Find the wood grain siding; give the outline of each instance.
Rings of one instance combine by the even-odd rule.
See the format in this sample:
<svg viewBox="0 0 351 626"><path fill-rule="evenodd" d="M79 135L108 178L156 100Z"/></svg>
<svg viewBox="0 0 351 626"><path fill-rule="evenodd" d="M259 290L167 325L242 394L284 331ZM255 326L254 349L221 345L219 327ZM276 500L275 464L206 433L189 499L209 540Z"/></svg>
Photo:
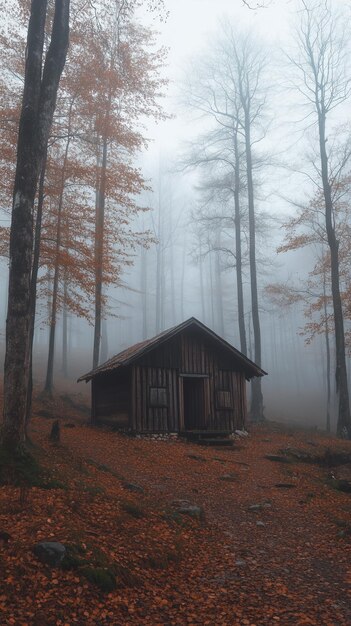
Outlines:
<svg viewBox="0 0 351 626"><path fill-rule="evenodd" d="M181 369L180 337L178 336L168 340L166 344L157 347L144 355L138 360L138 364L148 367L158 366L167 369Z"/></svg>
<svg viewBox="0 0 351 626"><path fill-rule="evenodd" d="M178 370L173 369L169 371L170 400L169 426L172 432L178 432L180 429L180 415L179 392L179 383Z"/></svg>
<svg viewBox="0 0 351 626"><path fill-rule="evenodd" d="M179 431L183 432L185 428L184 419L184 395L183 378L178 378L179 398Z"/></svg>
<svg viewBox="0 0 351 626"><path fill-rule="evenodd" d="M162 367L150 367L137 365L133 368L135 372L134 379L135 380L133 393L135 397L134 406L134 417L133 421L135 430L142 432L177 432L179 428L179 417L178 413L179 407L177 381L177 372L174 370L166 369ZM166 403L154 403L155 394L154 389L163 389L162 396L166 398Z"/></svg>
<svg viewBox="0 0 351 626"><path fill-rule="evenodd" d="M181 337L181 364L183 374L208 375L207 388L203 390L204 395L202 427L207 429L232 431L241 426L245 417L246 409L246 398L243 392L245 388L245 378L243 373L233 371L233 360L231 359L205 338L195 333L183 333ZM187 400L184 396L184 390L180 389L180 419L181 423L187 420L184 410L184 404ZM226 392L226 401L225 406L218 406L217 394L221 392ZM187 385L184 378L182 385Z"/></svg>

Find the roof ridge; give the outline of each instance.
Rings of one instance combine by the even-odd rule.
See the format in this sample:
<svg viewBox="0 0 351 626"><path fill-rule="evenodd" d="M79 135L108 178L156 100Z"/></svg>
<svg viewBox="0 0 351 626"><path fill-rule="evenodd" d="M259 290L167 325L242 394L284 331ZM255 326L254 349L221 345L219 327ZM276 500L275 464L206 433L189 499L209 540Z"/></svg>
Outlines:
<svg viewBox="0 0 351 626"><path fill-rule="evenodd" d="M193 316L179 324L168 329L148 339L138 342L123 350L100 365L79 378L77 382L85 381L87 382L97 374L113 370L123 365L127 365L136 358L152 348L160 342L162 342L184 330L193 324L198 327L212 338L222 344L224 348L229 349L238 358L252 370L256 372L252 376L262 376L267 373L223 338Z"/></svg>

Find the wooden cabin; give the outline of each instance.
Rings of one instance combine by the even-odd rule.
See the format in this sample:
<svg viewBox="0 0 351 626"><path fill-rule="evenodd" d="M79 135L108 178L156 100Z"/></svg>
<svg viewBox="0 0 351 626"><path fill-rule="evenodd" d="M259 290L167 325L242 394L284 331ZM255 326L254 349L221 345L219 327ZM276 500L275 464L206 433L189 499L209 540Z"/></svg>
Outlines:
<svg viewBox="0 0 351 626"><path fill-rule="evenodd" d="M78 381L92 381L92 422L113 425L116 429L137 434L168 433L180 433L190 431L219 431L229 433L243 428L247 414L246 381L265 374L263 370L218 335L193 317L181 324L150 339L137 344L123 351L83 376Z"/></svg>

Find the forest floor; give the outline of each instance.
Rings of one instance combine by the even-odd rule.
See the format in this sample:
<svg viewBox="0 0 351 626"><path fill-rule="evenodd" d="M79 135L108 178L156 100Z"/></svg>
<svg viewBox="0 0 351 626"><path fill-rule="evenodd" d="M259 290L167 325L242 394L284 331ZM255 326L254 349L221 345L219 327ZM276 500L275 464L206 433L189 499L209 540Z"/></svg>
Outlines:
<svg viewBox="0 0 351 626"><path fill-rule="evenodd" d="M181 442L161 442L133 439L108 431L95 429L84 423L84 414L67 407L61 422L61 443L54 445L48 440L52 419L36 416L31 423L31 436L42 465L46 467L47 483L28 489L4 485L0 490L0 625L5 626L84 625L88 626L171 625L237 626L286 625L349 626L351 619L350 583L351 579L351 494L335 489L335 485L347 484L351 477L351 464L332 469L331 451L351 451L351 443L329 438L316 432L294 431L271 424L251 428L249 437L236 441L233 448L212 449ZM40 562L33 553L33 544L43 540L63 542L73 557L62 566L54 568ZM321 458L329 448L329 466L305 461L286 453L287 448ZM202 508L204 513L194 518L180 512L184 501ZM101 590L101 571L111 573L114 589ZM282 461L269 460L265 455L279 455Z"/></svg>

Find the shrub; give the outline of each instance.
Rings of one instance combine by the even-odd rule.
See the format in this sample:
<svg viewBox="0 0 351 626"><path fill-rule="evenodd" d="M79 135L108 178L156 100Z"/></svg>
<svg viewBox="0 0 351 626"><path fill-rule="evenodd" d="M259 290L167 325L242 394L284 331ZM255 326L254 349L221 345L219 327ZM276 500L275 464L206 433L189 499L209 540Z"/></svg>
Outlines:
<svg viewBox="0 0 351 626"><path fill-rule="evenodd" d="M145 517L145 511L137 504L130 502L123 502L121 506L122 510L127 513L133 517L138 519L144 517Z"/></svg>
<svg viewBox="0 0 351 626"><path fill-rule="evenodd" d="M113 572L110 568L99 567L89 566L91 565L80 568L80 573L90 582L99 588L102 592L108 593L116 589L117 585L115 576Z"/></svg>

